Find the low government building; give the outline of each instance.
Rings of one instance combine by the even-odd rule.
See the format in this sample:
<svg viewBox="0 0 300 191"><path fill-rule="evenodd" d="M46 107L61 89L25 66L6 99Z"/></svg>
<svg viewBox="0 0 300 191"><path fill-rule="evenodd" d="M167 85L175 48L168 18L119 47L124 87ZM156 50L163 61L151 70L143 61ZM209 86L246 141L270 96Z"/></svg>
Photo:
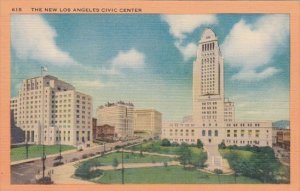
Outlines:
<svg viewBox="0 0 300 191"><path fill-rule="evenodd" d="M159 112L153 109L138 109L134 110L134 132L145 132L152 136L157 137L158 137L161 135L162 123L162 114Z"/></svg>
<svg viewBox="0 0 300 191"><path fill-rule="evenodd" d="M268 146L272 147L272 121L240 121L235 118L235 103L229 99L225 99L224 86L224 63L217 37L211 29L207 28L203 33L198 45L197 53L197 57L193 64L193 112L191 117L187 117L181 122L164 122L162 129L162 138L166 138L173 142L181 143L184 142L191 144L196 144L199 138L205 145L210 144L219 144L223 142L227 145L235 145L242 146L247 145L264 146Z"/></svg>

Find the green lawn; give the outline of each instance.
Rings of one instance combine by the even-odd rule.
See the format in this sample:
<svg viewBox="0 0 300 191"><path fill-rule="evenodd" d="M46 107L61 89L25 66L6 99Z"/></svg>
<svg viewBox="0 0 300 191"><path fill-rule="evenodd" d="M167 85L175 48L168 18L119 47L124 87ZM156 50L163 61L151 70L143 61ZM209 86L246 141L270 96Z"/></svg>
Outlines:
<svg viewBox="0 0 300 191"><path fill-rule="evenodd" d="M143 143L139 145L131 146L125 149L135 150L133 151L139 151L142 149L143 151L157 153L166 154L170 154L177 155L178 153L179 146L161 146L161 141L152 141L144 143ZM203 150L199 148L195 147L189 147L191 150L193 154L197 154L197 155L201 154Z"/></svg>
<svg viewBox="0 0 300 191"><path fill-rule="evenodd" d="M183 166L169 166L167 167L159 167L143 168L129 169L125 169L124 176L125 184L185 184L219 184L218 176L216 175L206 173L196 170L183 170ZM109 171L103 171L104 175L100 179L96 179L95 182L103 184L121 184L121 170L111 170ZM240 176L236 178L237 183L253 184L257 183L258 184L262 183L258 180ZM225 176L220 175L220 183L223 184L231 183L235 183L235 179L234 176Z"/></svg>
<svg viewBox="0 0 300 191"><path fill-rule="evenodd" d="M124 152L124 158L123 156L124 163L145 163L160 162L176 160L169 157L159 156L149 155L143 154L143 156L139 156L141 155L137 153L128 153ZM112 165L112 161L116 158L120 164L122 160L122 153L120 152L116 152L110 154L94 158L83 162L84 163L89 163L105 165Z"/></svg>
<svg viewBox="0 0 300 191"><path fill-rule="evenodd" d="M26 147L24 146L20 146L22 147L12 148L11 151L11 161L15 161L22 160L26 159ZM28 158L30 158L41 157L43 149L42 150L42 145L29 145L28 152ZM45 145L45 151L46 155L48 155L52 154L59 153L59 145ZM61 145L62 151L63 151L75 149L75 147L68 145Z"/></svg>
<svg viewBox="0 0 300 191"><path fill-rule="evenodd" d="M254 152L242 150L235 150L223 149L219 149L220 152L223 157L227 155L225 154L229 154L231 152L235 153L240 157L245 159L249 159L253 153Z"/></svg>

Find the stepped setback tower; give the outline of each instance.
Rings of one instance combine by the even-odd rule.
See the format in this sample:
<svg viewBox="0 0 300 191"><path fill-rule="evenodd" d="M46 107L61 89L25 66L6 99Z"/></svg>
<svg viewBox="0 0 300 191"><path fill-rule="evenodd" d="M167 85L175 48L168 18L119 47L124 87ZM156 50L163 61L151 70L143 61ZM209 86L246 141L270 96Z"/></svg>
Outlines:
<svg viewBox="0 0 300 191"><path fill-rule="evenodd" d="M162 138L168 138L171 142L195 144L199 138L205 145L215 145L223 142L227 145L234 145L243 146L247 145L266 146L272 146L272 121L239 121L235 119L235 103L225 98L224 81L224 60L219 45L218 38L211 28L206 28L203 33L198 44L196 59L193 64L193 107L192 120L181 122L164 122L162 130Z"/></svg>

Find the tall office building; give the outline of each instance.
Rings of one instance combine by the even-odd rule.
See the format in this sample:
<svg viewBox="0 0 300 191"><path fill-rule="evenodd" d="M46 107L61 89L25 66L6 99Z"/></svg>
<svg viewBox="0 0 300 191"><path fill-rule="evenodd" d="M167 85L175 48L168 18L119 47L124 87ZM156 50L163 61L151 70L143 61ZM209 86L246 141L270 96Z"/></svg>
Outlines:
<svg viewBox="0 0 300 191"><path fill-rule="evenodd" d="M158 137L161 135L162 119L162 114L159 112L153 109L136 109L138 110L134 110L134 131L137 132L146 132L153 136Z"/></svg>
<svg viewBox="0 0 300 191"><path fill-rule="evenodd" d="M116 139L117 138L124 139L129 138L133 136L133 117L134 105L131 103L126 103L122 101L118 101L120 102L112 103L108 103L97 108L97 126L109 125L115 128Z"/></svg>
<svg viewBox="0 0 300 191"><path fill-rule="evenodd" d="M214 32L210 29L206 29L203 34L199 42L196 61L194 61L193 68L193 120L195 123L204 124L204 126L218 126L218 124L222 124L224 120L224 72L223 70L224 66L223 59L218 42L218 39Z"/></svg>
<svg viewBox="0 0 300 191"><path fill-rule="evenodd" d="M11 99L11 109L13 109L16 126L25 131L25 141L32 144L44 144L49 145L62 143L61 144L80 146L90 146L92 142L92 97L88 95L76 91L72 85L61 80L53 76L48 75L41 77L37 77L23 80L22 84L19 90L18 96Z"/></svg>
<svg viewBox="0 0 300 191"><path fill-rule="evenodd" d="M193 109L192 120L184 120L184 122L167 122L163 123L162 137L170 139L173 142L177 142L196 143L197 139L199 139L205 144L218 144L222 142L228 145L245 145L268 146L272 146L272 121L255 121L249 122L237 121L235 118L235 103L225 98L224 89L224 63L216 34L211 29L207 28L204 31L198 44L196 59L193 64Z"/></svg>

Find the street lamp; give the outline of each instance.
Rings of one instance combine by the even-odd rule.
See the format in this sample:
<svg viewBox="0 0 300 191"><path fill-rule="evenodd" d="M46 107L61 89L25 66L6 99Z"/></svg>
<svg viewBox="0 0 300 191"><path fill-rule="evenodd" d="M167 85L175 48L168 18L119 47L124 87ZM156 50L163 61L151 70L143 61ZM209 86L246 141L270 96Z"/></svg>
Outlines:
<svg viewBox="0 0 300 191"><path fill-rule="evenodd" d="M61 131L59 131L59 162L61 163L62 156L61 153L62 152L61 145Z"/></svg>
<svg viewBox="0 0 300 191"><path fill-rule="evenodd" d="M123 149L124 151L124 145L122 145L122 184L124 184L124 154Z"/></svg>
<svg viewBox="0 0 300 191"><path fill-rule="evenodd" d="M28 148L29 150L28 146L29 148L28 141L26 139L25 149L26 147L26 159L28 159Z"/></svg>
<svg viewBox="0 0 300 191"><path fill-rule="evenodd" d="M46 72L47 70L47 68L43 66L41 68L42 87L42 123L40 125L40 143L44 143L42 145L43 150L42 157L42 163L43 179L44 181L45 175L45 168L46 170L45 163L46 157L45 153L45 149L44 140L42 142L42 130L44 133L44 77L43 72ZM42 127L43 125L43 129Z"/></svg>

